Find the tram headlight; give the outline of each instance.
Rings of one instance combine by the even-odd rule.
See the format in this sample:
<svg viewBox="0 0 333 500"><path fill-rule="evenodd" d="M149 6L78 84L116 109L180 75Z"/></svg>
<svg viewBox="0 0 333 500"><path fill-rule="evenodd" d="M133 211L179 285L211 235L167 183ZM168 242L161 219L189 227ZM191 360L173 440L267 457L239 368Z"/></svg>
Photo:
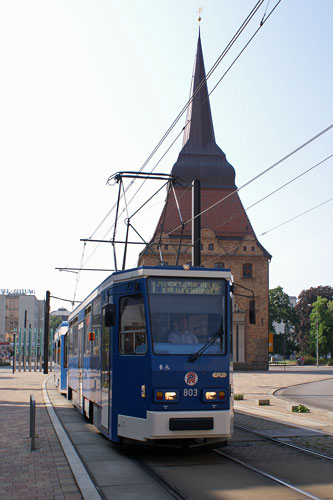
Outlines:
<svg viewBox="0 0 333 500"><path fill-rule="evenodd" d="M204 389L203 392L203 401L206 402L213 402L211 401L220 402L225 401L226 397L226 391L221 389Z"/></svg>
<svg viewBox="0 0 333 500"><path fill-rule="evenodd" d="M166 389L168 390L162 389L155 389L154 392L154 402L158 402L162 403L169 402L167 403L178 402L179 400L179 392L178 390L174 390Z"/></svg>
<svg viewBox="0 0 333 500"><path fill-rule="evenodd" d="M216 400L217 398L217 392L215 391L206 391L205 394L205 399L209 401L212 400Z"/></svg>
<svg viewBox="0 0 333 500"><path fill-rule="evenodd" d="M169 392L165 392L165 400L170 401L176 401L177 399L177 393L174 391L167 391Z"/></svg>

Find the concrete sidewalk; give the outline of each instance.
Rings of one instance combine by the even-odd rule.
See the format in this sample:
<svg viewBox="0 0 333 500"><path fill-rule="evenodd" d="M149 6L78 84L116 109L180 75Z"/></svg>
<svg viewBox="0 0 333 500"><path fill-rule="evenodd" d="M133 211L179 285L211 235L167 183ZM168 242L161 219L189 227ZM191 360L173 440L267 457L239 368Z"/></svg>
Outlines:
<svg viewBox="0 0 333 500"><path fill-rule="evenodd" d="M329 434L333 434L333 423L332 412L313 407L309 407L311 413L295 413L291 411L292 404L298 404L297 400L293 402L273 395L277 390L283 388L333 378L333 367L297 366L275 366L270 368L268 372L235 372L233 377L234 385L234 394L243 394L244 400L235 402L234 406L235 410L262 417L281 421L290 424L309 428L324 432ZM271 405L267 406L258 406L258 399L269 399Z"/></svg>
<svg viewBox="0 0 333 500"><path fill-rule="evenodd" d="M0 372L0 498L8 500L78 500L82 497L50 420L44 401L42 391L42 382L49 376L39 372L17 372L13 375L11 367L1 367ZM36 451L31 451L29 411L30 394L34 395L36 402Z"/></svg>

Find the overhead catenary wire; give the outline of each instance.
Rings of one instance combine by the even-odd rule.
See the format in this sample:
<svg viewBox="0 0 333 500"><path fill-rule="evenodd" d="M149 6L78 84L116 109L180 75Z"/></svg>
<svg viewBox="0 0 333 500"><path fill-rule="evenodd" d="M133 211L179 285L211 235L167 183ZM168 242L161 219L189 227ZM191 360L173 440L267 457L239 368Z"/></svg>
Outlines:
<svg viewBox="0 0 333 500"><path fill-rule="evenodd" d="M225 221L214 228L213 229L214 231L221 228L223 226L240 215L246 212L257 205L271 196L275 194L308 173L321 165L333 157L333 153L327 157L304 171L298 175L272 191L266 195L244 209L240 211L236 214L231 216Z"/></svg>
<svg viewBox="0 0 333 500"><path fill-rule="evenodd" d="M211 76L226 55L244 30L264 2L266 0L258 0L257 2L248 15L217 59L207 74L200 83L198 87L190 98L183 107L167 130L148 156L139 169L138 172L142 171L150 161L156 153L188 108L196 96L200 91L202 87ZM115 208L116 204L115 203L108 212L101 222L93 232L91 238L95 235L98 230ZM126 192L134 182L134 179L126 189ZM184 130L184 126L181 132Z"/></svg>
<svg viewBox="0 0 333 500"><path fill-rule="evenodd" d="M185 222L186 225L191 222L197 217L201 216L233 196L237 193L257 180L261 177L269 172L307 146L329 131L333 128L333 123L321 131L293 150L282 158L265 169L238 188L234 190L224 197L218 200L203 210L198 214L196 216L192 217ZM165 234L168 236L176 231L182 227L179 225ZM151 245L157 242L155 241L150 243Z"/></svg>
<svg viewBox="0 0 333 500"><path fill-rule="evenodd" d="M206 264L214 260L219 257L230 255L234 252L245 243L254 242L259 238L297 219L328 203L333 200L333 197L332 197L320 203L285 221L263 232L256 237L248 239L242 242L242 243L227 251L213 256L202 263L202 265Z"/></svg>
<svg viewBox="0 0 333 500"><path fill-rule="evenodd" d="M154 155L186 110L207 80L213 73L222 60L239 37L255 14L261 6L264 0L259 0L253 8L243 23L219 57L193 94L176 118L153 151L141 167L139 171L140 172L144 169L147 164ZM92 237L106 220L115 207L115 204L103 219L91 236ZM98 245L84 263L83 263L84 255L84 248L82 255L81 262L84 264L79 267L84 267L96 251L97 251ZM260 25L261 27L282 0L279 0L265 20L264 22L263 20L266 14L267 7ZM78 273L76 279L76 285L74 295L74 299L77 292L80 277L80 273ZM127 187L125 192L130 188L134 181L132 181ZM241 52L242 53L249 44L249 41ZM255 35L253 35L250 40L251 41ZM222 76L218 83L222 80ZM217 87L217 83L213 90ZM240 53L237 58L237 60L240 56ZM259 28L255 34L259 31Z"/></svg>
<svg viewBox="0 0 333 500"><path fill-rule="evenodd" d="M204 79L200 82L199 86L183 108L167 131L149 156L139 170L140 173L152 158L187 109L195 97L207 80L210 77L237 39L263 3L263 1L259 1L254 7L243 23L222 53L220 55ZM266 22L282 0L279 0L266 18L267 4L264 15L258 28L216 84L208 95L210 96L220 83L256 35L265 22ZM191 121L190 119L177 135L176 137L155 165L151 171L152 173L162 160L170 150L184 131L186 127L188 127ZM114 204L92 234L90 238L92 239L93 237L110 215L117 205ZM146 181L145 179L132 197L128 202L128 206L137 195L142 188ZM98 244L85 261L84 266L90 260L97 250L99 246ZM107 236L114 226L115 222L114 222L104 235L103 239ZM123 196L133 184L135 180L132 180L125 190ZM125 207L119 215L119 217L125 212ZM202 101L201 106L204 105Z"/></svg>
<svg viewBox="0 0 333 500"><path fill-rule="evenodd" d="M333 153L319 162L305 170L296 176L280 186L264 196L249 206L244 209L244 208L234 215L231 216L222 223L212 229L214 232L222 227L230 221L235 219L252 208L268 198L291 184L313 170L326 162L333 157ZM254 238L246 241L256 241L257 237ZM213 256L213 260L218 257L222 255ZM183 226L182 224L181 231L183 231ZM239 247L237 245L236 249Z"/></svg>

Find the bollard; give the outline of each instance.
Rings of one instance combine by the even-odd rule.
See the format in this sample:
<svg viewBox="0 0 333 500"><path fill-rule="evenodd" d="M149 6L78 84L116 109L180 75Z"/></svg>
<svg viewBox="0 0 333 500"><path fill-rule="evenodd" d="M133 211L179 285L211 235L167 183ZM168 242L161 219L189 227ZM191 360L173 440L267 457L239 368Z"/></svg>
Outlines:
<svg viewBox="0 0 333 500"><path fill-rule="evenodd" d="M31 451L35 450L35 431L36 411L36 404L35 399L33 394L31 394L30 397L30 429L31 447Z"/></svg>

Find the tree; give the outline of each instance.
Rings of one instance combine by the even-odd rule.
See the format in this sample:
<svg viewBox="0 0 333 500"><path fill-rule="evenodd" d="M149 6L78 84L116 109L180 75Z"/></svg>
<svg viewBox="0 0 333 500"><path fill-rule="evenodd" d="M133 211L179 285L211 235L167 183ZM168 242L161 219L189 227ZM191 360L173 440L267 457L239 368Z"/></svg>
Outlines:
<svg viewBox="0 0 333 500"><path fill-rule="evenodd" d="M317 301L318 296L321 297L326 298L330 301L333 300L333 288L329 286L320 286L316 287L311 287L310 289L304 290L299 294L297 302L295 309L298 315L299 321L297 328L297 338L300 345L300 349L304 352L309 352L309 343L310 321L310 315L312 308L312 304Z"/></svg>
<svg viewBox="0 0 333 500"><path fill-rule="evenodd" d="M277 288L269 290L269 325L270 331L275 332L274 322L279 323L283 322L288 330L295 327L298 323L298 318L297 314L295 310L290 303L289 296L284 292L282 286L275 287Z"/></svg>
<svg viewBox="0 0 333 500"><path fill-rule="evenodd" d="M290 338L289 334L278 334L274 333L273 336L273 341L274 353L285 357L289 359L290 355L296 351L298 347L294 339Z"/></svg>
<svg viewBox="0 0 333 500"><path fill-rule="evenodd" d="M56 330L57 328L61 323L63 321L61 317L57 316L50 316L49 319L49 328L52 329Z"/></svg>
<svg viewBox="0 0 333 500"><path fill-rule="evenodd" d="M298 322L297 314L290 302L288 294L284 292L282 287L279 286L269 291L269 325L270 331L274 333L273 341L274 353L289 357L297 348L295 341L291 336L289 332L291 329L293 332ZM276 334L274 323L280 324L279 323L283 322L285 326L285 333Z"/></svg>
<svg viewBox="0 0 333 500"><path fill-rule="evenodd" d="M319 355L326 355L333 352L333 301L329 301L327 298L319 297L318 295L317 301L313 303L312 310L310 316L309 349L313 355L316 354L317 348L317 336L318 338L318 349Z"/></svg>

